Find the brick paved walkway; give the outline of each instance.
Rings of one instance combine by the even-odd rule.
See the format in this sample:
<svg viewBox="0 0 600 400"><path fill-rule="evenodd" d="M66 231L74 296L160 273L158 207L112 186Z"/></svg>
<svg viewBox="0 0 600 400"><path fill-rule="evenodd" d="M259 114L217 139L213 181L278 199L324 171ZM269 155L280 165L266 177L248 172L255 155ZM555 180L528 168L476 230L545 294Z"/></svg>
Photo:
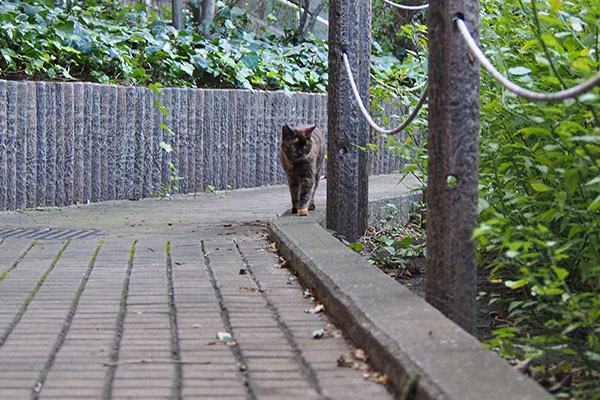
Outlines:
<svg viewBox="0 0 600 400"><path fill-rule="evenodd" d="M112 202L60 209L0 213L0 399L76 399L87 398L120 399L241 398L276 399L309 398L366 399L392 398L383 386L365 378L361 369L338 367L337 359L353 351L340 336L313 339L313 331L325 328L333 330L324 314L304 312L316 306L286 270L279 267L278 256L269 249L265 223L287 208L287 187L276 186L268 188L179 197L170 201L152 200ZM218 335L230 334L219 341Z"/></svg>

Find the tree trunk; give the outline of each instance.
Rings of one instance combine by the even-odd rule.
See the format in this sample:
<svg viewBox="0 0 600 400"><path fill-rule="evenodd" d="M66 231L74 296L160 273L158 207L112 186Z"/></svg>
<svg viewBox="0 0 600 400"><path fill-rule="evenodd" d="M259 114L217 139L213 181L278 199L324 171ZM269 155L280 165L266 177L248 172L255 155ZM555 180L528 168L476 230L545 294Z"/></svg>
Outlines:
<svg viewBox="0 0 600 400"><path fill-rule="evenodd" d="M477 38L479 23L479 0L436 0L431 2L428 11L429 51L429 112L428 135L429 145L427 203L427 255L426 300L469 332L476 332L476 286L477 274L476 243L471 237L477 222L479 141L479 64L472 61L465 43L452 20L460 15L467 21Z"/></svg>
<svg viewBox="0 0 600 400"><path fill-rule="evenodd" d="M179 30L183 29L183 23L182 4L182 0L172 0L172 24L175 29Z"/></svg>
<svg viewBox="0 0 600 400"><path fill-rule="evenodd" d="M327 206L326 214L327 228L332 229L350 241L355 241L366 231L368 219L368 153L359 148L366 147L369 139L369 126L355 102L342 57L343 53L347 54L361 97L367 105L369 101L369 93L371 42L371 0L331 0L329 14L330 19L329 34L329 58L328 117Z"/></svg>
<svg viewBox="0 0 600 400"><path fill-rule="evenodd" d="M215 9L215 1L213 0L203 0L202 3L202 13L200 22L203 23L210 23L213 21Z"/></svg>

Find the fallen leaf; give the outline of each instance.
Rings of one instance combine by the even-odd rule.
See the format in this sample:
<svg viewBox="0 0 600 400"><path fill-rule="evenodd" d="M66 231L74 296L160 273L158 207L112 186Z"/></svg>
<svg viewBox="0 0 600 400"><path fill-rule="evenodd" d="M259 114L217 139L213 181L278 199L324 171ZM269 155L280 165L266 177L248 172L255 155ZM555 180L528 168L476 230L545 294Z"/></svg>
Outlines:
<svg viewBox="0 0 600 400"><path fill-rule="evenodd" d="M336 328L333 324L329 323L323 328L318 330L313 331L313 338L316 339L332 337L338 338L342 337L342 334L340 330Z"/></svg>
<svg viewBox="0 0 600 400"><path fill-rule="evenodd" d="M365 362L367 361L367 357L364 351L364 350L357 348L353 348L353 355L355 359Z"/></svg>
<svg viewBox="0 0 600 400"><path fill-rule="evenodd" d="M327 336L329 337L333 337L338 338L342 337L342 333L341 330L337 329L333 324L329 323L328 323L325 328L324 327Z"/></svg>
<svg viewBox="0 0 600 400"><path fill-rule="evenodd" d="M217 338L222 341L228 341L232 340L232 337L230 333L226 332L217 332Z"/></svg>
<svg viewBox="0 0 600 400"><path fill-rule="evenodd" d="M354 361L350 354L345 353L340 356L337 360L337 366L339 367L350 368L354 365Z"/></svg>
<svg viewBox="0 0 600 400"><path fill-rule="evenodd" d="M324 305L320 304L311 309L305 310L304 311L305 313L309 313L314 314L320 313L325 311L325 309Z"/></svg>
<svg viewBox="0 0 600 400"><path fill-rule="evenodd" d="M533 360L533 358L527 358L514 366L513 369L523 372L527 370L528 368L528 367Z"/></svg>
<svg viewBox="0 0 600 400"><path fill-rule="evenodd" d="M324 337L327 333L325 329L320 329L313 331L312 335L314 339L319 339Z"/></svg>

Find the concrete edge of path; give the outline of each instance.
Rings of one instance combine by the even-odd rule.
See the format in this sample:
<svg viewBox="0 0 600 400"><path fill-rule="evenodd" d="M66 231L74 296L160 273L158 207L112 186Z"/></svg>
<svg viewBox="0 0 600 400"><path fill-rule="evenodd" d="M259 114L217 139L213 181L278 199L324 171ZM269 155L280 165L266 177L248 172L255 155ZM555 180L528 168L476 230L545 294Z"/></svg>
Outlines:
<svg viewBox="0 0 600 400"><path fill-rule="evenodd" d="M479 341L444 316L426 301L393 280L340 242L317 223L324 217L322 213L313 212L312 218L286 214L271 223L270 236L276 242L278 250L301 281L324 305L329 316L355 346L364 350L375 367L387 375L394 390L399 393L406 389L413 391L411 398L418 399L497 400L516 399L554 399L543 388L517 371L493 352L483 347ZM414 201L413 194L400 196L394 204Z"/></svg>

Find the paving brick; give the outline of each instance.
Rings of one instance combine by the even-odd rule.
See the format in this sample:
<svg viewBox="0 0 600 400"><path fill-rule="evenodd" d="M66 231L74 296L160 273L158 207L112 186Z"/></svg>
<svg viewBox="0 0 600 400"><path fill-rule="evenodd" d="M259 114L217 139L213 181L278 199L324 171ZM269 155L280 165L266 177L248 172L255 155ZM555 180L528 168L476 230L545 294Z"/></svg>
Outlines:
<svg viewBox="0 0 600 400"><path fill-rule="evenodd" d="M297 282L288 280L289 271L279 268L277 255L267 251L266 226L261 223L253 225L257 218L271 219L287 208L287 187L228 192L226 199L204 193L195 197L180 196L171 201L108 202L86 206L64 208L60 213L40 212L7 213L1 215L4 226L46 226L58 228L77 228L92 225L104 232L102 237L72 240L0 350L0 399L27 398L55 346L59 344L40 393L41 399L96 399L101 397L108 371L114 371L112 399L171 399L176 371L181 372L183 399L246 399L246 378L257 399L277 399L350 398L388 399L392 397L381 386L364 380L361 371L336 368L336 358L350 350L342 337L313 341L312 332L328 324L326 316L303 313L314 305ZM16 268L0 281L0 334L9 325L64 243L40 240ZM26 249L30 242L8 238L0 247L0 273ZM104 240L87 281L83 279L100 239ZM234 334L237 343L219 342L217 332L229 332ZM171 252L172 282L168 282L166 248L169 241ZM137 240L132 266L129 271L130 251ZM174 304L170 304L169 286L173 288ZM209 264L205 263L201 242L207 252ZM110 363L111 356L117 356L117 364ZM81 287L80 297L74 297Z"/></svg>
<svg viewBox="0 0 600 400"><path fill-rule="evenodd" d="M50 389L44 388L40 396L40 399L74 400L91 399L96 399L101 398L102 394L102 388L98 389L94 388L77 388L69 391L61 388L52 388Z"/></svg>
<svg viewBox="0 0 600 400"><path fill-rule="evenodd" d="M218 385L211 382L210 386L199 386L199 387L188 385L184 385L182 392L184 398L192 398L192 397L205 399L208 398L217 398L221 399L224 398L239 399L245 397L245 389L238 384L238 386L228 385Z"/></svg>
<svg viewBox="0 0 600 400"><path fill-rule="evenodd" d="M3 398L8 399L25 399L29 397L31 393L31 388L17 388L3 385L1 394Z"/></svg>
<svg viewBox="0 0 600 400"><path fill-rule="evenodd" d="M158 388L154 387L150 389L146 388L143 384L138 387L114 387L112 394L112 399L116 400L125 399L129 400L130 399L134 400L138 399L159 400L168 400L172 399L172 395L171 388L169 387Z"/></svg>
<svg viewBox="0 0 600 400"><path fill-rule="evenodd" d="M115 384L119 381L122 385L126 382L133 381L138 382L135 384L141 384L138 381L146 379L153 382L160 382L160 385L169 385L171 381L173 373L173 366L166 364L154 365L156 364L147 364L145 365L121 365L117 368L117 372L115 378Z"/></svg>

